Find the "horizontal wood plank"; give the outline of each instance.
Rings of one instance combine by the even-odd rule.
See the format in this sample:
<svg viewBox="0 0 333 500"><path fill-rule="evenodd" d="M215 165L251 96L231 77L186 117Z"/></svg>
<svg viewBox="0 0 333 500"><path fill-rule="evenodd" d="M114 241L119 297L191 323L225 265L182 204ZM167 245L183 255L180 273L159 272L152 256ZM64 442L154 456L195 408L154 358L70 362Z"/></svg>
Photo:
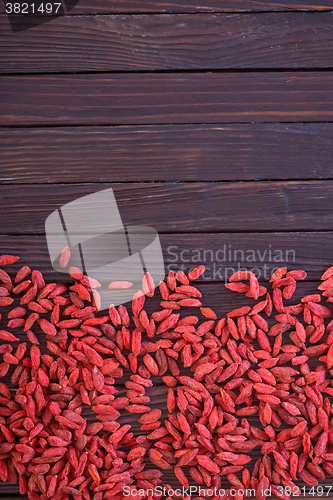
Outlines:
<svg viewBox="0 0 333 500"><path fill-rule="evenodd" d="M0 16L0 73L99 71L130 71L259 68L321 68L333 67L333 38L331 34L331 13L264 13L252 15L152 15L136 16L66 16L58 18L47 25L43 25L9 37L5 28L8 23L6 18Z"/></svg>
<svg viewBox="0 0 333 500"><path fill-rule="evenodd" d="M113 189L121 216L124 224L153 226L159 232L192 232L307 231L331 231L333 227L333 214L330 208L333 195L333 181L296 182L214 183L204 183L178 184L174 183L158 184L87 184L3 186L1 190L0 205L2 215L0 223L0 234L25 234L44 233L45 220L52 211L77 198L109 188ZM100 222L96 215L96 228Z"/></svg>
<svg viewBox="0 0 333 500"><path fill-rule="evenodd" d="M306 124L185 125L133 127L77 127L0 129L0 183L34 183L77 182L79 170L81 182L122 182L125 178L128 182L145 181L222 181L284 179L315 179L332 178L333 137L333 123L310 123Z"/></svg>
<svg viewBox="0 0 333 500"><path fill-rule="evenodd" d="M9 483L8 482L4 483L0 481L1 500L28 500L28 496L26 495L20 495L19 491L19 487L17 483L13 485Z"/></svg>
<svg viewBox="0 0 333 500"><path fill-rule="evenodd" d="M181 74L141 74L34 76L3 76L0 83L0 126L54 125L147 124L179 123L266 122L333 121L333 73L269 73L261 73L202 74L191 73Z"/></svg>
<svg viewBox="0 0 333 500"><path fill-rule="evenodd" d="M242 233L228 234L224 233L174 234L159 234L164 260L166 273L171 269L176 270L181 269L186 272L200 264L204 264L208 268L203 278L199 278L197 282L225 282L227 277L240 267L253 270L264 281L268 280L274 268L286 265L289 269L306 269L308 281L318 281L325 270L333 264L332 248L333 238L333 232L310 232L270 233ZM1 235L0 240L0 254L11 254L20 256L20 263L41 271L48 282L61 281L71 281L66 273L59 273L53 269L50 260L46 239L44 235ZM11 270L17 269L18 264ZM104 246L100 251L104 252Z"/></svg>
<svg viewBox="0 0 333 500"><path fill-rule="evenodd" d="M332 1L312 0L314 1L304 0L281 0L277 1L265 0L229 0L225 1L221 0L185 0L169 1L146 0L139 3L134 0L127 0L125 4L122 0L112 0L112 12L199 12L206 11L210 12L243 11L258 11L301 10L307 10L311 11L332 9ZM91 0L81 0L73 11L73 13L86 12L91 9L95 12L110 11L110 5L108 0Z"/></svg>
<svg viewBox="0 0 333 500"><path fill-rule="evenodd" d="M68 15L89 14L99 14L146 13L180 13L213 12L249 12L272 11L286 11L290 10L313 11L332 10L332 0L281 0L277 1L267 0L179 0L166 0L162 2L157 0L146 0L138 2L137 0L113 0L112 2L106 0L65 0ZM4 12L4 6L0 4L0 12Z"/></svg>

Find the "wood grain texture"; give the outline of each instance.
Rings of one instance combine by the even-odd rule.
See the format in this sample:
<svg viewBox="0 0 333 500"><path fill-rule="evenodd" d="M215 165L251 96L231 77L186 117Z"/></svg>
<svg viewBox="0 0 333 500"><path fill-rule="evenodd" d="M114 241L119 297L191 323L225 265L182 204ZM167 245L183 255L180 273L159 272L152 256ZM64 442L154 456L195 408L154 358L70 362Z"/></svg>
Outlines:
<svg viewBox="0 0 333 500"><path fill-rule="evenodd" d="M158 184L102 184L1 186L0 208L2 215L0 223L0 234L24 234L44 233L45 220L52 211L77 198L108 188L113 188L123 223L131 225L149 225L161 232L199 232L300 231L331 231L333 227L333 214L330 208L333 194L333 181L294 182L212 183L203 183L181 184L174 183Z"/></svg>
<svg viewBox="0 0 333 500"><path fill-rule="evenodd" d="M333 72L316 73L267 73L263 74L253 73L245 73L217 74L213 73L155 74L142 74L34 76L3 76L0 83L0 126L57 125L142 124L248 122L266 122L333 121Z"/></svg>
<svg viewBox="0 0 333 500"><path fill-rule="evenodd" d="M87 14L96 14L151 13L169 13L224 12L249 12L272 11L286 11L290 10L313 11L332 10L332 0L293 0L291 1L285 0L274 1L268 0L176 0L170 1L146 0L138 2L137 0L114 0L111 2L108 0L80 0L72 10L68 10L68 15ZM65 3L68 9L77 2L71 1L66 0ZM0 11L4 12L4 6L0 3Z"/></svg>
<svg viewBox="0 0 333 500"><path fill-rule="evenodd" d="M333 1L199 0L160 1L150 0L81 0L65 17L14 36L6 30L6 19L0 15L0 72L120 72L163 70L163 74L121 74L4 76L0 82L0 179L0 254L13 252L22 256L22 263L42 270L47 280L67 281L67 277L52 270L45 237L44 220L53 210L74 199L109 187L113 187L124 224L148 224L159 231L166 266L194 267L196 258L206 263L208 274L197 283L204 295L203 304L214 308L220 317L232 308L244 306L244 296L227 291L224 285L225 274L238 267L256 268L265 284L271 268L286 264L291 268L305 268L308 272L307 280L299 284L291 303L296 303L303 295L316 292L317 281L325 268L332 264L333 217L331 207L333 185L332 176L332 73L311 70L332 67L332 49L331 14L318 12L333 9ZM20 495L18 486L0 482L0 500L28 500ZM165 410L165 390L157 381L150 393L153 406ZM141 434L135 416L123 415L122 423L130 422L136 435ZM250 68L267 70L275 68L291 69L289 73L249 72ZM207 70L239 69L245 73L203 73ZM160 305L156 296L146 304L149 314ZM168 483L179 486L172 470L163 476ZM312 15L297 13L268 13L268 11L311 10ZM257 12L252 15L217 15L223 12ZM293 67L308 69L312 72L292 73ZM92 421L92 411L86 408L85 415ZM8 308L1 308L4 323ZM124 393L123 383L118 382L120 394ZM330 484L332 478L328 477L322 484ZM292 178L297 182L278 182Z"/></svg>
<svg viewBox="0 0 333 500"><path fill-rule="evenodd" d="M146 0L139 3L134 0L126 0L126 4L121 0L112 0L112 12L117 12L121 13L128 12L198 12L206 11L211 12L217 12L240 11L238 12L293 10L305 10L312 11L332 9L332 1L328 0L324 1L320 0L294 0L290 1L286 0L275 1L267 0L229 0L225 1L221 0L180 0L168 1ZM102 12L104 8L106 12L110 12L110 5L107 0L81 0L72 13L85 12L92 9L95 12Z"/></svg>
<svg viewBox="0 0 333 500"><path fill-rule="evenodd" d="M233 293L228 290L221 284L206 283L199 286L207 303L216 311L219 317L223 316L232 308L253 302L249 299L245 299L241 294ZM150 407L154 408L158 408L162 410L162 421L167 415L166 403L167 389L163 383L161 384L160 377L153 377L154 387L146 389L146 394L151 397ZM135 436L143 434L140 430L137 416L128 413L124 410L121 410L121 416L118 422L122 425L126 423L132 426L131 430ZM312 293L316 290L313 283L300 282L293 297L289 303L297 303L303 295ZM12 494L18 491L17 485L11 485L7 483L0 483L0 490L1 498L8 493ZM145 308L149 314L158 307L159 297L155 297L146 301L149 306ZM82 415L87 419L89 423L95 421L94 413L89 407L85 405ZM172 471L166 471L163 478L165 482L175 485L178 484ZM42 353L46 353L45 342L45 336L34 327L34 330L41 342L41 349ZM251 471L256 460L260 457L260 450L258 446L251 454L252 460L249 466ZM256 415L249 418L250 424L260 428L262 427ZM127 390L118 382L116 386L119 392L119 396L124 396ZM314 369L316 365L316 360L310 357L309 364L310 368ZM3 380L10 385L9 377L13 370L13 367ZM228 488L228 482L225 476L222 479L222 487ZM188 369L182 368L181 373L187 375L192 372ZM124 371L124 379L128 378L130 372ZM25 338L25 334L15 332L19 337ZM274 324L275 319L269 319L269 325ZM330 478L326 478L326 482L321 480L321 484L327 484ZM309 498L307 495L303 498ZM5 318L6 314L2 316Z"/></svg>
<svg viewBox="0 0 333 500"><path fill-rule="evenodd" d="M6 482L7 483L4 483L0 484L1 497L2 500L28 500L28 496L26 495L20 495L19 490L19 486L16 484L13 485Z"/></svg>
<svg viewBox="0 0 333 500"><path fill-rule="evenodd" d="M0 129L0 183L30 183L107 182L136 182L138 178L142 181L219 181L285 179L316 179L332 177L333 138L333 123L310 123L306 124L188 125L158 126L26 128Z"/></svg>
<svg viewBox="0 0 333 500"><path fill-rule="evenodd" d="M6 32L7 18L0 17L0 72L7 73L63 72L84 71L131 71L258 68L325 68L333 66L333 37L331 29L331 13L262 13L264 14L228 15L224 14L206 15L82 16L68 16L60 17L50 23L10 36Z"/></svg>
<svg viewBox="0 0 333 500"><path fill-rule="evenodd" d="M254 233L209 233L187 234L173 233L169 234L159 233L163 253L166 273L171 269L182 269L185 273L202 262L207 267L207 271L204 277L206 281L199 277L198 282L225 282L225 277L230 275L233 269L238 270L238 263L241 267L254 268L256 273L262 280L267 281L273 268L285 265L290 269L306 269L308 281L318 281L323 272L333 264L332 248L333 240L333 232L316 232ZM0 239L0 255L7 254L12 254L20 256L22 265L28 265L34 269L38 269L44 274L45 280L49 282L70 280L67 274L59 273L52 268L45 235L16 235L12 236L2 235ZM104 247L100 250L104 252Z"/></svg>

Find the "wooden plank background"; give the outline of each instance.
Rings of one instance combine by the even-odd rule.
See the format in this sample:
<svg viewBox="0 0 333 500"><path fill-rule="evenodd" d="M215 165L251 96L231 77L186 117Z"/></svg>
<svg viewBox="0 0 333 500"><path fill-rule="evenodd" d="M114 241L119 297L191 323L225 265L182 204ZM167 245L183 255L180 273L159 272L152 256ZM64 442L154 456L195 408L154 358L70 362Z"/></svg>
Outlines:
<svg viewBox="0 0 333 500"><path fill-rule="evenodd" d="M0 207L2 213L7 215L0 220L0 234L17 234L44 233L45 220L56 208L69 202L73 199L112 187L114 192L120 213L124 224L153 226L157 231L170 233L179 232L198 232L295 231L330 231L333 227L333 215L332 206L333 192L333 181L279 182L230 183L161 183L147 184L143 183L109 184L69 184L39 185L37 197L35 185L11 186L3 186ZM193 226L193 217L195 213L195 226ZM27 226L27 215L29 215L29 223Z"/></svg>
<svg viewBox="0 0 333 500"><path fill-rule="evenodd" d="M127 0L124 2L121 0L113 0L111 4L108 0L81 0L75 6L75 0L65 0L67 10L69 15L115 13L119 14L128 13L170 13L213 12L250 12L273 11L288 11L292 10L299 11L328 11L332 10L332 1L328 0L324 1L320 0L295 0L291 1L285 0L274 1L258 0L229 0L225 1L221 0L176 0L172 1L146 0L139 2L135 0ZM5 11L4 6L0 4L3 13Z"/></svg>
<svg viewBox="0 0 333 500"><path fill-rule="evenodd" d="M50 23L46 35L44 24L10 38L4 29L7 22L5 17L0 17L0 42L2 49L0 56L0 71L8 73L51 72L121 71L198 70L245 68L326 68L333 65L333 41L331 13L324 12L315 14L294 12L290 13L263 13L255 15L221 14L159 15L127 15L69 16L65 19L61 17Z"/></svg>
<svg viewBox="0 0 333 500"><path fill-rule="evenodd" d="M333 123L259 124L246 124L220 124L131 126L115 127L96 126L68 127L0 128L0 184L67 183L75 181L73 169L80 172L79 182L100 183L106 180L110 182L137 182L138 177L143 182L162 181L230 181L320 179L333 179L332 168L333 146L332 141ZM91 165L95 168L93 177L91 171Z"/></svg>
<svg viewBox="0 0 333 500"><path fill-rule="evenodd" d="M25 264L43 271L47 280L66 281L66 277L52 269L47 250L44 221L53 210L78 197L112 187L125 225L151 225L159 232L166 269L184 266L185 271L196 265L193 257L199 253L207 269L207 280L199 279L204 305L211 305L221 317L231 308L243 306L243 298L224 289L225 277L239 266L255 269L265 285L273 268L286 264L291 269L306 268L309 277L297 289L295 301L305 294L315 292L322 272L333 263L333 169L333 42L332 19L333 1L201 0L148 1L122 0L82 0L77 3L66 0L67 14L41 26L13 34L4 11L4 3L0 3L0 252L19 254ZM152 392L154 404L165 412L165 390L156 379L156 385ZM0 499L20 500L17 486L1 483ZM126 416L135 432L139 433L136 418ZM157 297L148 304L148 312L159 306ZM170 484L178 484L172 472L165 474ZM321 483L332 484L332 477ZM253 260L245 260L253 252Z"/></svg>
<svg viewBox="0 0 333 500"><path fill-rule="evenodd" d="M186 72L181 74L175 73L151 74L108 74L21 76L2 76L0 86L0 126L45 125L112 125L193 123L278 122L315 122L320 121L329 122L333 121L333 76L332 72L264 73L196 73Z"/></svg>

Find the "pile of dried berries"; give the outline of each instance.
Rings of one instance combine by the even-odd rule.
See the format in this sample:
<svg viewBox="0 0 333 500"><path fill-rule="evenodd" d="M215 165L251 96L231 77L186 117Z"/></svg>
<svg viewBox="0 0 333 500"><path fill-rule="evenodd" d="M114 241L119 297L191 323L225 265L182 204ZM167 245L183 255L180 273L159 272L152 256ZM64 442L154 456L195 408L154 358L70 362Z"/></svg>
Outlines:
<svg viewBox="0 0 333 500"><path fill-rule="evenodd" d="M24 265L13 279L0 268L0 307L6 307L7 330L0 330L2 362L0 366L0 378L11 375L12 393L5 382L0 382L0 478L13 484L19 481L20 491L32 500L90 500L138 498L136 490L150 491L144 498L154 500L161 497L151 491L162 484L163 470L173 470L180 483L187 489L189 482L219 490L224 479L237 493L214 494L214 500L243 497L242 489L255 488L257 499L263 500L270 486L273 495L288 500L288 492L298 492L294 483L298 478L308 485L315 485L328 474L333 477L333 408L328 397L333 395L333 323L331 309L320 304L321 294L307 295L294 305L284 306L284 300L291 298L296 288L296 281L306 278L305 271L289 271L284 266L271 275L272 294L259 284L254 274L248 271L240 271L231 276L227 289L245 294L254 304L230 311L225 318L218 320L213 310L202 306L200 291L190 283L205 271L202 265L187 274L170 272L166 281L159 284L160 308L149 317L144 308L146 297L154 296L155 286L149 273L143 280L143 291L135 294L132 304L132 322L127 307L111 305L107 315L98 316L98 283L83 275L79 269L70 267L70 275L76 280L72 287L57 283L45 284L42 274ZM153 386L152 378L157 376L168 386L167 404L168 414L163 422L161 409L151 409L146 390ZM135 438L130 425L120 425L117 419L126 412L140 414L141 434ZM324 272L319 288L329 303L333 301L333 267ZM125 380L126 397L120 397L115 387L126 370L131 374ZM89 406L97 416L95 422L89 424L82 413ZM19 258L11 256L1 256L0 266L13 265ZM183 315L183 308L199 309L198 315ZM275 322L270 327L264 316L271 316L275 308ZM308 363L310 356L317 364L315 371L311 370ZM260 458L250 465L256 450L260 451ZM258 427L249 423L253 415L258 419ZM124 497L125 486L134 491ZM19 300L19 306L12 308L14 299ZM69 261L65 251L62 260Z"/></svg>

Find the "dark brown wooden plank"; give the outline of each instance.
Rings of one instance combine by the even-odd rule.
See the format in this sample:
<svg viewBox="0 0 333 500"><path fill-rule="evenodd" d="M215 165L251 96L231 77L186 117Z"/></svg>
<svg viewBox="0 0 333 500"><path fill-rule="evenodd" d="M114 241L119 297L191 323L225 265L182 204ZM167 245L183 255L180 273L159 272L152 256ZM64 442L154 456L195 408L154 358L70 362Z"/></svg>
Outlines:
<svg viewBox="0 0 333 500"><path fill-rule="evenodd" d="M102 14L143 13L156 13L223 12L248 12L271 11L280 11L297 10L312 11L331 10L333 5L331 0L294 0L290 1L286 0L275 1L259 0L185 0L169 1L145 0L139 2L135 0L114 0L110 2L107 0L80 0L74 8L68 11L68 14ZM76 2L65 0L65 4L70 8ZM0 11L4 12L4 6L0 3Z"/></svg>
<svg viewBox="0 0 333 500"><path fill-rule="evenodd" d="M7 487L11 491L7 494L5 493L1 495L2 500L28 500L28 496L26 495L20 495L19 493L19 489L18 485L10 485L5 483L2 485L1 483L1 492L3 487Z"/></svg>
<svg viewBox="0 0 333 500"><path fill-rule="evenodd" d="M0 482L1 499L4 500L28 500L28 496L26 495L20 495L19 491L19 487L17 483L13 485L8 483L8 482L4 483Z"/></svg>
<svg viewBox="0 0 333 500"><path fill-rule="evenodd" d="M332 9L332 1L327 1L315 0L310 2L306 0L294 0L290 1L284 0L279 1L251 0L230 0L226 1L216 0L209 0L205 1L199 0L179 0L171 2L169 1L162 2L154 0L148 0L138 3L134 0L127 0L125 6L123 0L116 0L112 2L112 12L159 12L195 12L210 11L219 12L234 11L289 10L313 10ZM86 9L94 9L94 13L103 11L103 7L107 9L111 8L108 4L107 0L98 0L95 5L92 0L81 0L75 8L74 13L79 12L86 12Z"/></svg>
<svg viewBox="0 0 333 500"><path fill-rule="evenodd" d="M32 76L3 76L0 85L0 125L62 125L137 124L238 122L315 121L333 121L333 73L268 73L261 73L202 74L191 73L181 74L143 74Z"/></svg>
<svg viewBox="0 0 333 500"><path fill-rule="evenodd" d="M310 124L186 125L134 127L77 127L0 129L0 183L37 183L76 182L79 169L81 182L121 182L125 179L131 182L141 181L222 181L278 179L316 179L332 177L333 138L333 124L321 123Z"/></svg>
<svg viewBox="0 0 333 500"><path fill-rule="evenodd" d="M9 23L5 17L0 17L0 72L15 73L94 71L133 71L252 68L325 68L333 66L333 39L330 35L331 13L264 13L252 15L204 15L86 16L70 16L60 17L48 24L45 30L45 24L9 37L5 27Z"/></svg>
<svg viewBox="0 0 333 500"><path fill-rule="evenodd" d="M204 276L208 282L225 282L225 278L240 267L253 270L263 281L267 281L273 269L285 265L290 269L305 269L308 274L307 280L318 281L325 270L333 264L332 248L333 238L333 232L314 232L308 233L293 232L289 233L243 233L228 234L224 233L174 234L159 234L163 253L166 272L181 269L186 272L202 263L208 268ZM67 274L58 273L52 268L50 260L45 236L29 235L1 235L0 240L0 254L12 254L20 256L22 265L27 265L42 272L47 282L70 280ZM203 282L201 277L198 281Z"/></svg>
<svg viewBox="0 0 333 500"><path fill-rule="evenodd" d="M102 184L2 186L0 202L1 217L0 226L0 234L44 233L44 221L52 211L77 198L112 187L114 191L123 223L131 225L149 225L161 232L208 232L309 231L331 231L333 227L333 214L330 208L333 194L333 181L296 182L215 183L167 184Z"/></svg>

